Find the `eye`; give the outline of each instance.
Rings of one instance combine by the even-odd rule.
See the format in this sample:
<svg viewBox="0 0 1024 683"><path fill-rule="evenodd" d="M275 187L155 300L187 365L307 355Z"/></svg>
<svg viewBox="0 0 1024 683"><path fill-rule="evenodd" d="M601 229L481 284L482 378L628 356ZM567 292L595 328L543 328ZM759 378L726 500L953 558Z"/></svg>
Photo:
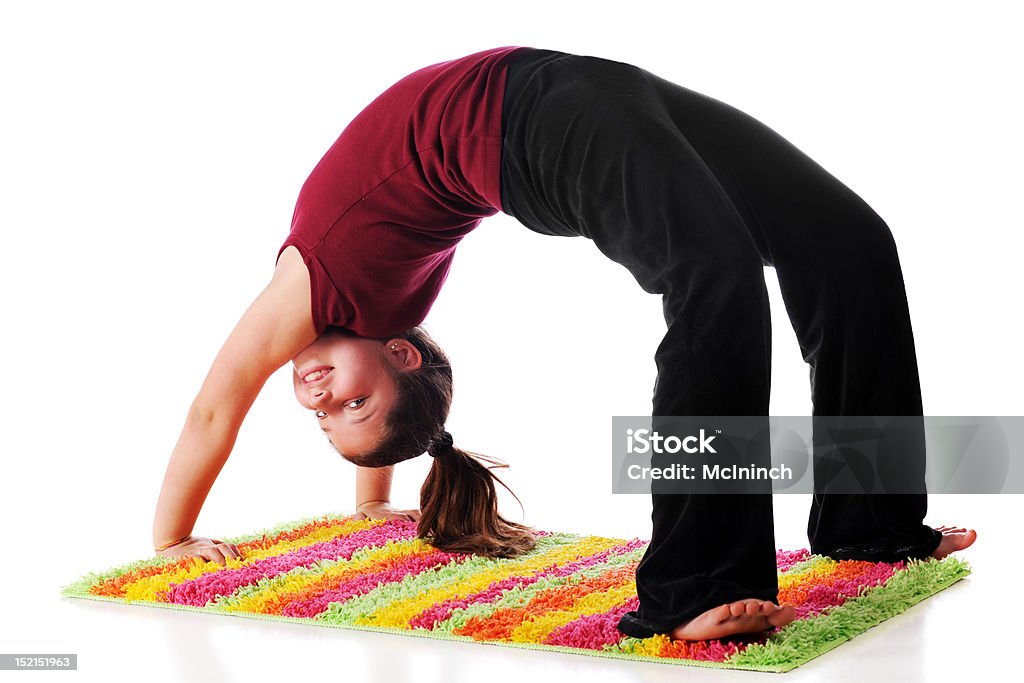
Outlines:
<svg viewBox="0 0 1024 683"><path fill-rule="evenodd" d="M364 397L348 402L344 407L354 410L360 409L364 404L367 399ZM314 412L317 419L323 419L327 417L327 413L321 409Z"/></svg>

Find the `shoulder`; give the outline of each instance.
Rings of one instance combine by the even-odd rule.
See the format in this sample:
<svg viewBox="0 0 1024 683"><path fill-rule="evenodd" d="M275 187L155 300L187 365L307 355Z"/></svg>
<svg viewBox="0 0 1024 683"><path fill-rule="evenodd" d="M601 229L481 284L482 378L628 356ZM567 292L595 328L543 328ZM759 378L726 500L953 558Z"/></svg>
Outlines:
<svg viewBox="0 0 1024 683"><path fill-rule="evenodd" d="M284 276L295 273L303 273L308 277L307 268L302 255L297 247L293 244L289 244L280 251L277 262L275 272L275 278L280 274Z"/></svg>
<svg viewBox="0 0 1024 683"><path fill-rule="evenodd" d="M268 288L273 294L274 299L282 309L297 309L302 310L308 314L311 294L311 272L303 255L294 244L289 244L280 251L272 280Z"/></svg>

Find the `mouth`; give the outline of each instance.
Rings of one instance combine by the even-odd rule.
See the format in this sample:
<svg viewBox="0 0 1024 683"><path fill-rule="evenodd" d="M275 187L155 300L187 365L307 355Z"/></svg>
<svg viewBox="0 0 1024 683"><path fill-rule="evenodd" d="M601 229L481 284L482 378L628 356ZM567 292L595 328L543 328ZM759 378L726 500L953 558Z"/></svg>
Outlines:
<svg viewBox="0 0 1024 683"><path fill-rule="evenodd" d="M332 372L334 368L330 366L317 366L312 368L308 368L301 371L299 375L303 383L309 385L315 384L327 377Z"/></svg>

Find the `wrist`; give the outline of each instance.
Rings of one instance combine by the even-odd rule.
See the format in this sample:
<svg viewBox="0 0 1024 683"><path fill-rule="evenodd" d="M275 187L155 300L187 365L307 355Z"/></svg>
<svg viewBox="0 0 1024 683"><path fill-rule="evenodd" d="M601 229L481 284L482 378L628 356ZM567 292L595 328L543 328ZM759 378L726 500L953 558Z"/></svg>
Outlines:
<svg viewBox="0 0 1024 683"><path fill-rule="evenodd" d="M169 541L165 543L157 545L154 545L154 552L161 552L181 544L191 538L191 533L184 536L174 540Z"/></svg>

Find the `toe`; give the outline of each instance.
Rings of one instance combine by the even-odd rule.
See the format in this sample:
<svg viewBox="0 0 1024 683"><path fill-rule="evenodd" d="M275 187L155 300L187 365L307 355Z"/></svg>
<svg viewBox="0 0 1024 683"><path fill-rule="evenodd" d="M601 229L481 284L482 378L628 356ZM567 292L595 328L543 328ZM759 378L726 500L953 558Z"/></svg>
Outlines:
<svg viewBox="0 0 1024 683"><path fill-rule="evenodd" d="M705 613L714 623L720 623L725 621L732 617L732 604L724 604L711 609Z"/></svg>
<svg viewBox="0 0 1024 683"><path fill-rule="evenodd" d="M767 622L773 626L782 626L792 622L796 616L796 612L795 608L789 605L786 605L781 607L772 614L767 617Z"/></svg>
<svg viewBox="0 0 1024 683"><path fill-rule="evenodd" d="M746 609L746 605L745 601L739 601L731 603L728 605L731 616L740 616L744 614Z"/></svg>

